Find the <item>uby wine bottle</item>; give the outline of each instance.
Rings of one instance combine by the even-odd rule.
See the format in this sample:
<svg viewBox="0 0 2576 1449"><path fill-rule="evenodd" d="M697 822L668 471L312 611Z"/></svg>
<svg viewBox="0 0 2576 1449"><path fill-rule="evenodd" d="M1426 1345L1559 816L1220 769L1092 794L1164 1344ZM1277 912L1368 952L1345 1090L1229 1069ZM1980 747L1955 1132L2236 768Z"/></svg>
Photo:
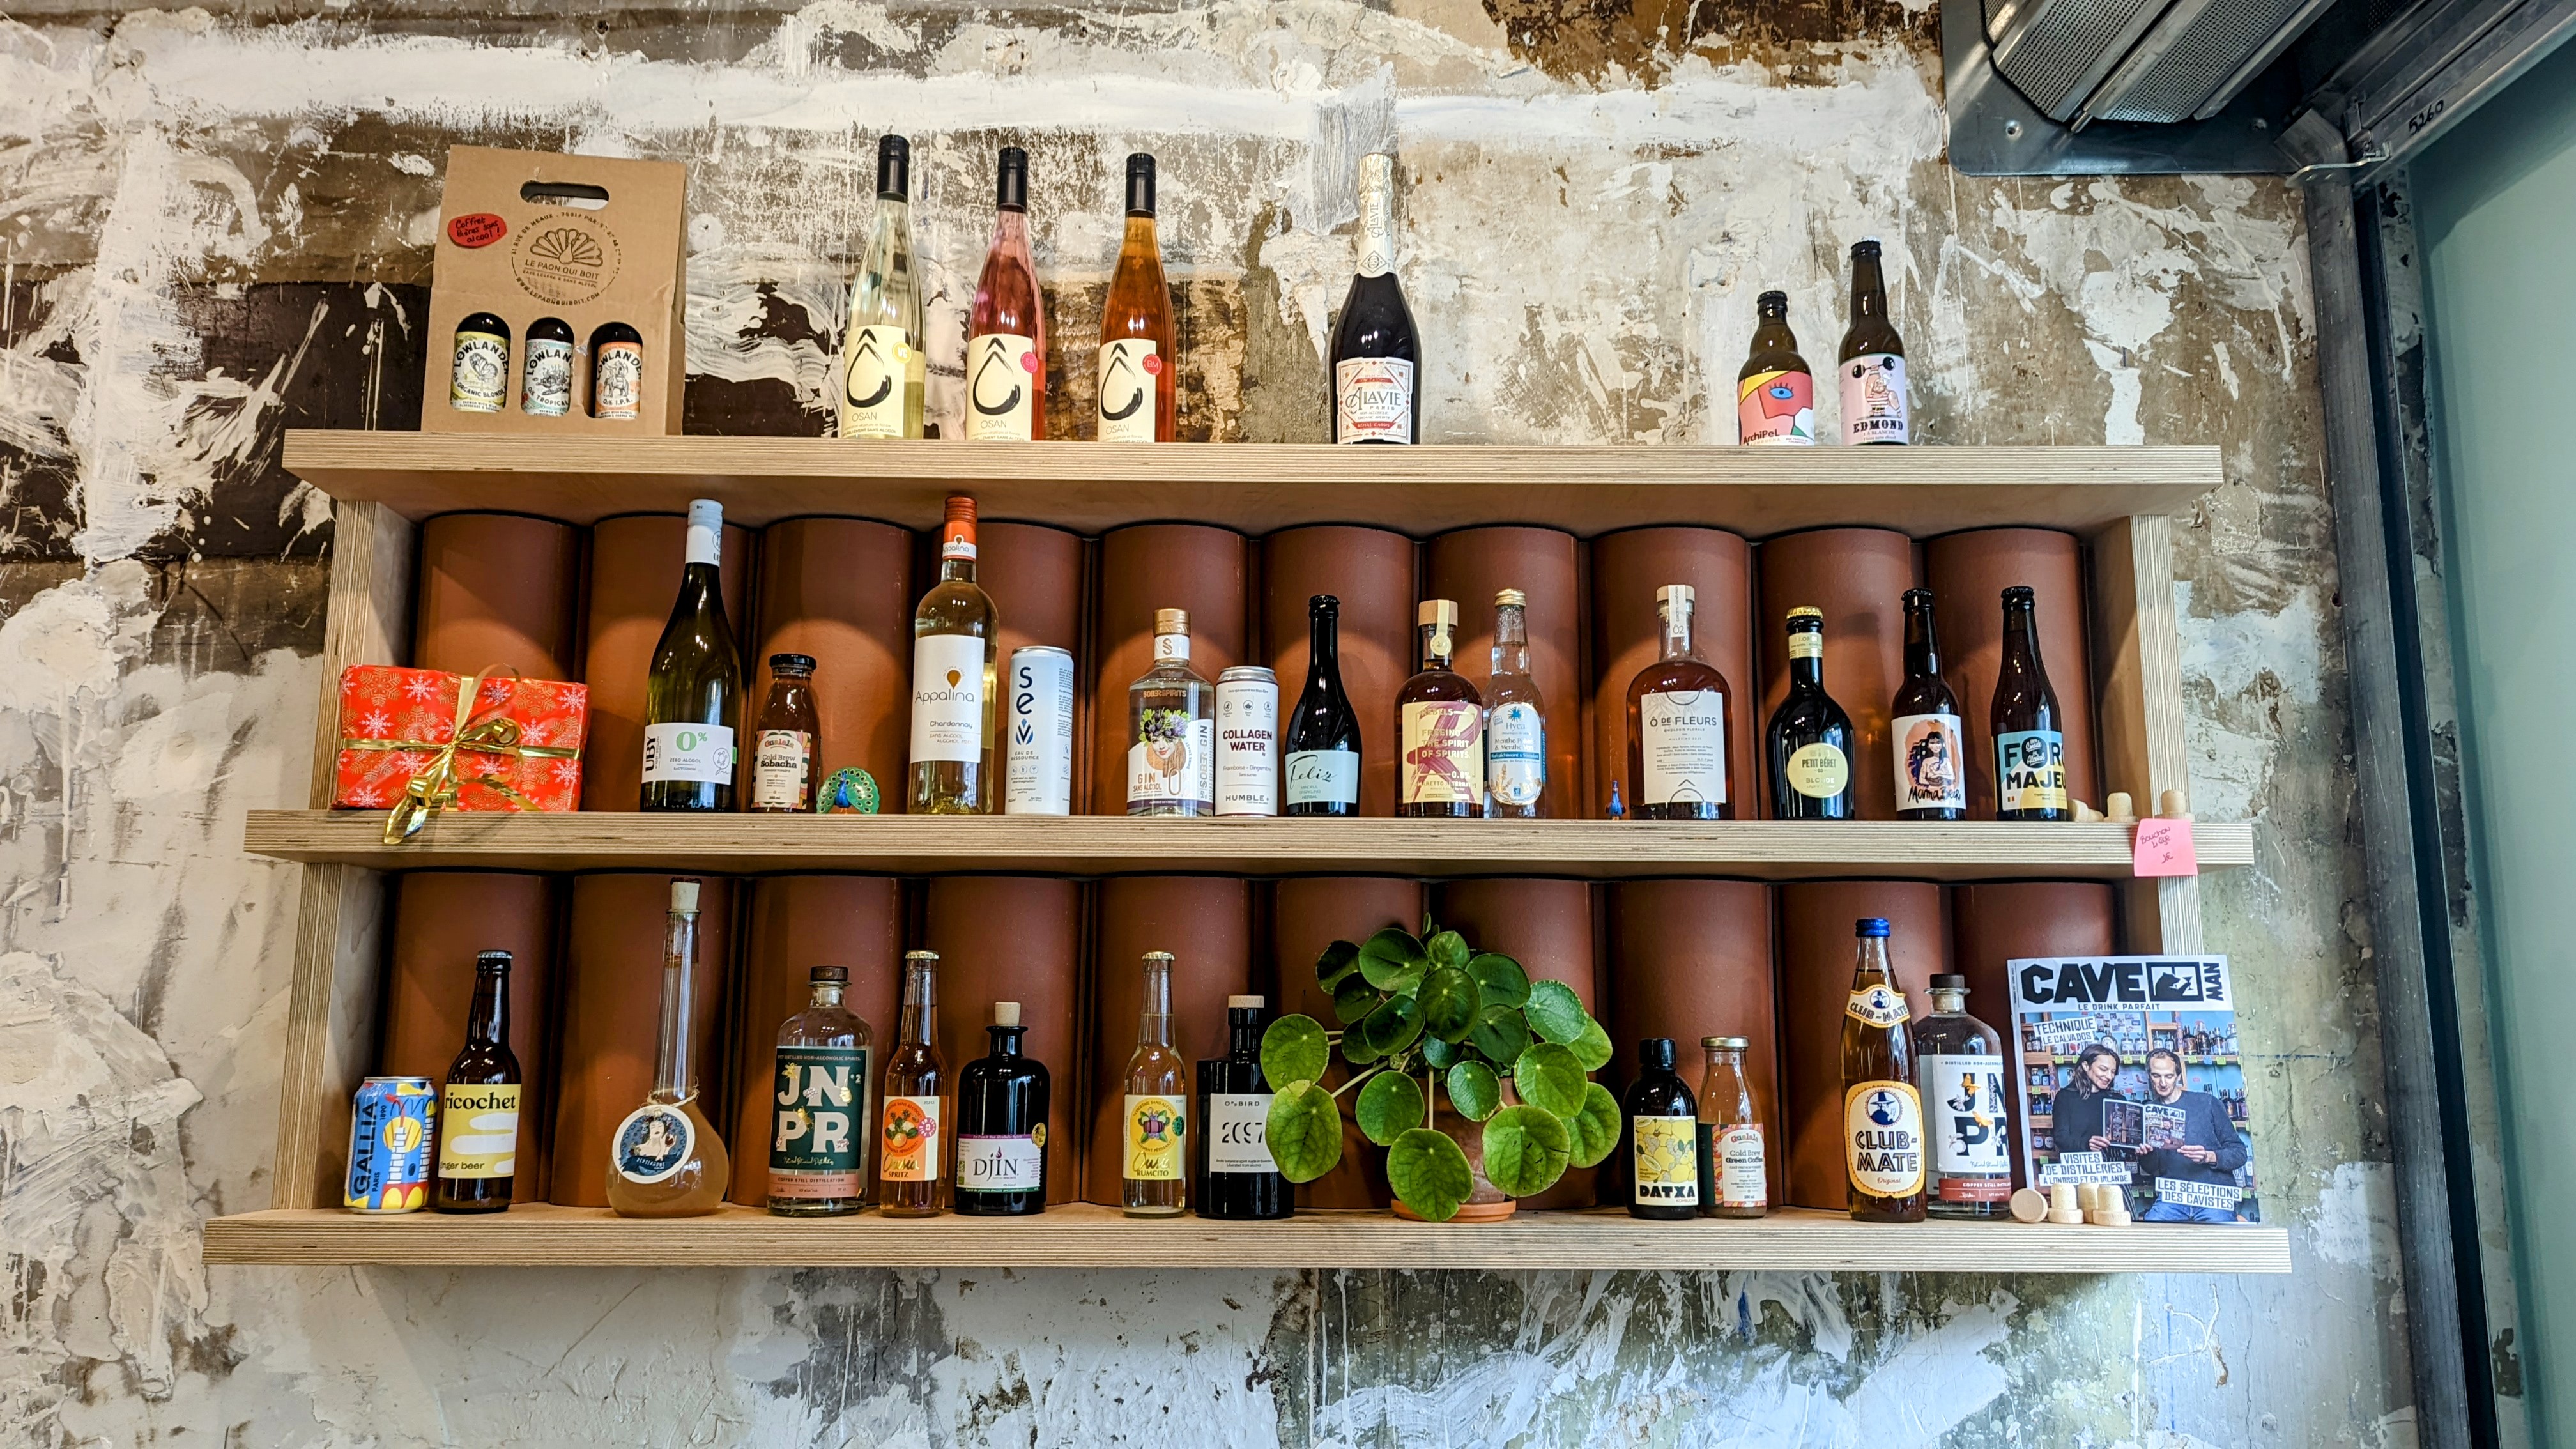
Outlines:
<svg viewBox="0 0 2576 1449"><path fill-rule="evenodd" d="M645 811L732 811L735 807L736 736L743 705L742 675L734 638L725 615L720 582L722 507L714 500L698 499L689 508L682 583L670 617L656 647L647 679L640 808Z"/></svg>

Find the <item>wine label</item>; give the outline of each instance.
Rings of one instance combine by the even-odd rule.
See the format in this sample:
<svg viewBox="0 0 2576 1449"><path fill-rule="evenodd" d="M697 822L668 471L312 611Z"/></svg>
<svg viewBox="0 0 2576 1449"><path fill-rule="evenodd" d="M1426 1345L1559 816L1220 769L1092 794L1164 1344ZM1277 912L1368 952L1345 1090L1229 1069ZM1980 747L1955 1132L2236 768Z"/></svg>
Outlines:
<svg viewBox="0 0 2576 1449"><path fill-rule="evenodd" d="M437 1176L456 1179L498 1179L514 1177L522 1087L517 1084L485 1085L450 1083L443 1088L437 1125L439 1130Z"/></svg>
<svg viewBox="0 0 2576 1449"><path fill-rule="evenodd" d="M1960 721L1952 714L1899 715L1893 722L1896 809L1966 809Z"/></svg>
<svg viewBox="0 0 2576 1449"><path fill-rule="evenodd" d="M966 420L966 437L973 441L1031 441L1034 435L1040 364L1035 339L1011 334L982 334L969 340L968 350L969 409Z"/></svg>
<svg viewBox="0 0 2576 1449"><path fill-rule="evenodd" d="M1278 687L1266 677L1220 680L1216 692L1215 757L1215 802L1218 815L1247 816L1276 816L1279 812L1279 781L1277 729Z"/></svg>
<svg viewBox="0 0 2576 1449"><path fill-rule="evenodd" d="M1462 701L1408 702L1401 707L1400 803L1463 804L1481 808L1485 773L1481 712L1476 705Z"/></svg>
<svg viewBox="0 0 2576 1449"><path fill-rule="evenodd" d="M1293 752L1287 756L1285 778L1287 804L1358 804L1360 785L1360 757L1356 751L1337 749Z"/></svg>
<svg viewBox="0 0 2576 1449"><path fill-rule="evenodd" d="M489 414L500 412L506 400L509 340L491 333L461 331L456 334L451 381L451 407L458 412Z"/></svg>
<svg viewBox="0 0 2576 1449"><path fill-rule="evenodd" d="M1901 444L1910 443L1910 419L1905 358L1897 355L1881 353L1859 355L1840 365L1840 394L1844 439L1847 444Z"/></svg>
<svg viewBox="0 0 2576 1449"><path fill-rule="evenodd" d="M2065 787L2063 733L2047 730L2009 731L1996 735L1998 808L2003 811L2068 809L2068 797Z"/></svg>
<svg viewBox="0 0 2576 1449"><path fill-rule="evenodd" d="M1714 690L1646 694L1640 701L1642 776L1638 805L1726 803L1725 720L1721 696Z"/></svg>
<svg viewBox="0 0 2576 1449"><path fill-rule="evenodd" d="M1847 1173L1853 1187L1879 1197L1901 1197L1922 1191L1925 1177L1921 1107L1916 1089L1911 1084L1880 1080L1859 1082L1847 1088L1845 1109Z"/></svg>
<svg viewBox="0 0 2576 1449"><path fill-rule="evenodd" d="M860 328L848 339L839 435L845 438L901 438L906 436L907 384L920 350L908 343L906 329L900 326L870 325Z"/></svg>
<svg viewBox="0 0 2576 1449"><path fill-rule="evenodd" d="M1127 799L1129 806L1195 803L1214 806L1215 722L1210 719L1184 720L1178 710L1148 710L1138 729L1141 736L1129 749L1127 764Z"/></svg>
<svg viewBox="0 0 2576 1449"><path fill-rule="evenodd" d="M1814 799L1830 799L1840 796L1849 784L1850 770L1848 759L1842 751L1829 743L1817 742L1802 747L1792 752L1784 770L1785 778L1797 794Z"/></svg>
<svg viewBox="0 0 2576 1449"><path fill-rule="evenodd" d="M1698 1125L1694 1117L1637 1115L1631 1118L1633 1202L1644 1206L1695 1206L1700 1202L1697 1150Z"/></svg>
<svg viewBox="0 0 2576 1449"><path fill-rule="evenodd" d="M1849 1018L1871 1027L1888 1028L1908 1021L1910 1014L1907 1001L1902 994L1886 984L1878 983L1850 992L1845 1013Z"/></svg>
<svg viewBox="0 0 2576 1449"><path fill-rule="evenodd" d="M1122 1175L1125 1179L1140 1181L1177 1181L1182 1180L1186 1123L1180 1099L1158 1094L1127 1094L1124 1100L1124 1145Z"/></svg>
<svg viewBox="0 0 2576 1449"><path fill-rule="evenodd" d="M736 758L734 732L730 727L695 723L654 723L644 726L642 781L647 784L658 782L686 782L728 784L733 780Z"/></svg>
<svg viewBox="0 0 2576 1449"><path fill-rule="evenodd" d="M957 1140L956 1189L961 1192L1006 1192L1035 1190L1043 1185L1043 1150L1037 1138L1028 1134L990 1135L960 1135Z"/></svg>
<svg viewBox="0 0 2576 1449"><path fill-rule="evenodd" d="M573 382L574 345L564 340L532 337L525 342L525 369L521 410L529 416L565 416L570 412Z"/></svg>
<svg viewBox="0 0 2576 1449"><path fill-rule="evenodd" d="M624 1118L612 1138L612 1166L628 1181L646 1186L664 1181L676 1176L695 1156L695 1125L689 1116L673 1106L649 1102Z"/></svg>
<svg viewBox="0 0 2576 1449"><path fill-rule="evenodd" d="M2004 1065L2000 1056L1925 1054L1917 1063L1935 1172L1944 1176L1939 1190L1944 1201L1999 1201L2010 1197L2010 1146L2003 1092ZM1948 1174L1971 1174L1991 1180L1953 1182Z"/></svg>
<svg viewBox="0 0 2576 1449"><path fill-rule="evenodd" d="M801 804L812 769L813 737L799 730L763 730L755 736L751 806L757 809L793 809Z"/></svg>
<svg viewBox="0 0 2576 1449"><path fill-rule="evenodd" d="M1739 381L1739 441L1746 445L1812 445L1816 440L1813 418L1812 376L1804 371L1767 371Z"/></svg>
<svg viewBox="0 0 2576 1449"><path fill-rule="evenodd" d="M914 651L912 712L910 726L910 760L916 764L926 761L980 764L983 750L985 641L972 635L934 634L916 637Z"/></svg>
<svg viewBox="0 0 2576 1449"><path fill-rule="evenodd" d="M1493 709L1488 716L1486 745L1487 787L1495 804L1515 806L1534 806L1542 793L1546 772L1544 720L1536 706L1526 702L1512 702Z"/></svg>
<svg viewBox="0 0 2576 1449"><path fill-rule="evenodd" d="M771 1142L768 1160L768 1196L792 1199L852 1198L860 1195L866 1099L870 1082L870 1052L863 1047L783 1046L776 1048Z"/></svg>
<svg viewBox="0 0 2576 1449"><path fill-rule="evenodd" d="M1279 1170L1266 1144L1266 1118L1274 1097L1269 1093L1212 1093L1209 1098L1208 1145L1208 1170L1213 1173L1273 1173Z"/></svg>
<svg viewBox="0 0 2576 1449"><path fill-rule="evenodd" d="M640 413L643 372L643 353L640 344L620 341L601 345L594 360L592 414L600 419L635 420Z"/></svg>
<svg viewBox="0 0 2576 1449"><path fill-rule="evenodd" d="M888 1095L880 1112L880 1177L881 1181L930 1182L939 1180L941 1123L939 1098Z"/></svg>
<svg viewBox="0 0 2576 1449"><path fill-rule="evenodd" d="M1416 363L1399 358L1352 358L1335 363L1335 443L1342 444L1362 442L1413 443L1415 438L1413 401Z"/></svg>
<svg viewBox="0 0 2576 1449"><path fill-rule="evenodd" d="M1767 1157L1762 1127L1757 1124L1739 1124L1713 1129L1709 1149L1716 1158L1714 1205L1726 1207L1767 1207Z"/></svg>
<svg viewBox="0 0 2576 1449"><path fill-rule="evenodd" d="M1118 338L1105 343L1099 352L1098 413L1098 440L1105 442L1157 442L1158 380L1168 363L1158 355L1158 344L1148 339Z"/></svg>

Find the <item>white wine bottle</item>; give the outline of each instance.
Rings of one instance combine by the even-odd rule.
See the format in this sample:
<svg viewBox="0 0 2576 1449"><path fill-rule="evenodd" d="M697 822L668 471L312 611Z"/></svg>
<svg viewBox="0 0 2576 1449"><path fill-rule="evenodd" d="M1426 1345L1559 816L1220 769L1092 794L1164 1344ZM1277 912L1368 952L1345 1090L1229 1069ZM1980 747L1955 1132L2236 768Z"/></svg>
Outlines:
<svg viewBox="0 0 2576 1449"><path fill-rule="evenodd" d="M731 811L735 809L736 733L743 706L743 683L737 647L725 614L720 583L722 507L716 500L697 499L690 504L683 580L671 615L655 649L646 687L641 809L648 811Z"/></svg>
<svg viewBox="0 0 2576 1449"><path fill-rule="evenodd" d="M976 581L975 509L971 497L949 497L941 533L941 579L921 600L916 612L910 745L909 813L975 814L996 812L1000 793L995 764L998 613Z"/></svg>
<svg viewBox="0 0 2576 1449"><path fill-rule="evenodd" d="M878 161L878 198L874 224L853 286L850 317L843 341L838 433L844 438L923 438L925 368L922 305L909 219L909 146L904 136L881 137Z"/></svg>

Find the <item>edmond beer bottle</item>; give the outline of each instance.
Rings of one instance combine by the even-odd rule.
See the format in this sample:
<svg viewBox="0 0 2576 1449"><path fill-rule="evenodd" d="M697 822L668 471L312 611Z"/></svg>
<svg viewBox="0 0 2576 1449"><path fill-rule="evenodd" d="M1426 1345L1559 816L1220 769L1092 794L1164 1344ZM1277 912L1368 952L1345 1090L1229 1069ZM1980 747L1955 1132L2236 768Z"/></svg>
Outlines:
<svg viewBox="0 0 2576 1449"><path fill-rule="evenodd" d="M1850 1216L1859 1222L1920 1223L1926 1215L1923 1121L1905 998L1893 982L1887 947L1890 925L1884 918L1864 918L1855 923L1859 944L1854 981L1842 1026L1841 1057L1845 1087L1844 1134Z"/></svg>

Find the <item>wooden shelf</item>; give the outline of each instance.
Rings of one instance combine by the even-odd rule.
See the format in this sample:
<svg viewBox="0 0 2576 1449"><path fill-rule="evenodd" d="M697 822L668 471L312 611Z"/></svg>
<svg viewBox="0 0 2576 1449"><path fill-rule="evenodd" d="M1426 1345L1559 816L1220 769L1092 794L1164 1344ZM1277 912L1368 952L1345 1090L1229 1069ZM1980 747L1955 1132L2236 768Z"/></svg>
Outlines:
<svg viewBox="0 0 2576 1449"><path fill-rule="evenodd" d="M2223 479L2215 447L1436 447L1348 449L1320 445L893 442L685 436L608 439L298 430L287 433L285 466L338 501L380 503L412 521L462 509L526 512L583 524L626 512L680 512L694 496L721 499L731 521L751 525L813 513L864 515L923 530L937 526L948 493L971 491L984 518L1042 521L1088 533L1139 522L1185 519L1260 532L1325 522L1377 524L1420 537L1462 526L1505 523L1557 526L1584 537L1645 524L1713 524L1757 537L1814 526L1870 524L1921 536L1994 525L2048 526L2089 534L2132 516L2181 512Z"/></svg>
<svg viewBox="0 0 2576 1449"><path fill-rule="evenodd" d="M2291 1265L2285 1229L2141 1224L2125 1228L2027 1226L2015 1223L1857 1224L1838 1214L1790 1209L1757 1221L1640 1222L1616 1211L1522 1212L1497 1225L1435 1225L1404 1221L1384 1212L1323 1212L1271 1223L1221 1223L1188 1216L1166 1221L1131 1221L1112 1208L1071 1204L1025 1220L978 1218L790 1220L735 1206L703 1219L623 1220L604 1210L534 1206L482 1218L420 1213L382 1218L329 1209L267 1211L215 1219L204 1230L203 1260L209 1264L452 1266L756 1266L1054 1268L1251 1268L1885 1271L1993 1273L2287 1273Z"/></svg>
<svg viewBox="0 0 2576 1449"><path fill-rule="evenodd" d="M1430 877L1552 875L1609 879L1666 876L1725 876L1780 880L1848 876L1952 880L2130 878L2130 827L2114 824L1497 821L1183 819L639 814L443 814L406 845L383 844L381 811L253 811L244 832L248 851L278 859L379 869L466 867L520 870L695 869L721 873L839 870L907 874L1001 872L1087 876L1141 872L1269 875L1379 873ZM2203 869L2251 864L2251 826L2202 821L2194 831Z"/></svg>

